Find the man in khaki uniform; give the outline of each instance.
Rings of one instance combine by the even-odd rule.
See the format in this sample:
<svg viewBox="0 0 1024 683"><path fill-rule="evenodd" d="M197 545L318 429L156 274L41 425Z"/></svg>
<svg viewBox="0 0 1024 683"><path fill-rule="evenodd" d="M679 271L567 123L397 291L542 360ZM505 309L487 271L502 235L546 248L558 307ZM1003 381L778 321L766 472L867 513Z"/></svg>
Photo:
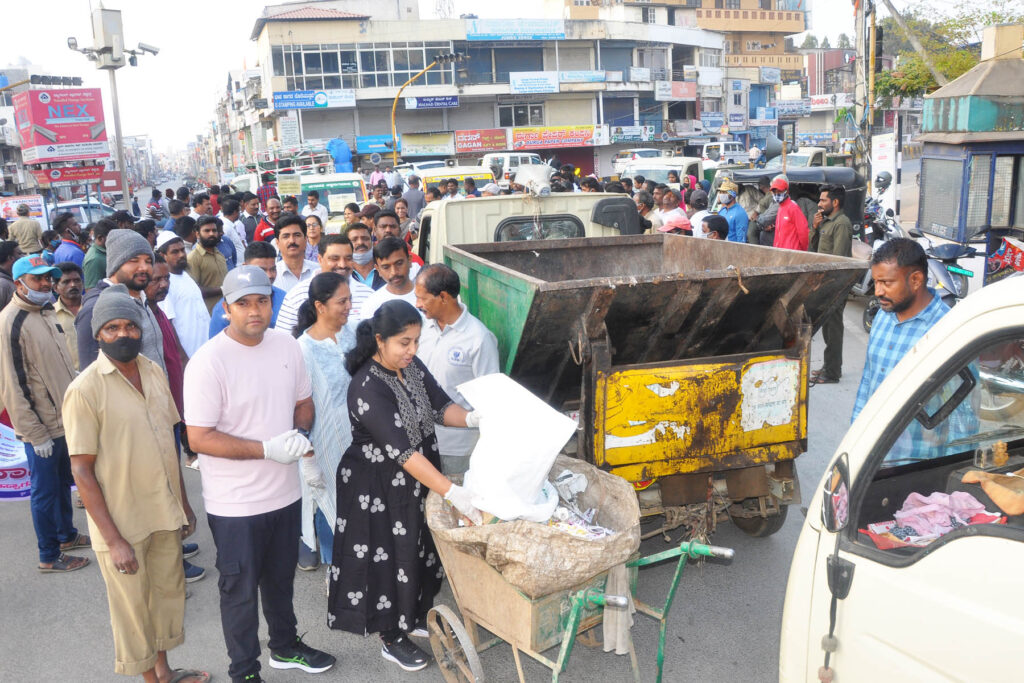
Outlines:
<svg viewBox="0 0 1024 683"><path fill-rule="evenodd" d="M56 266L63 272L60 280L54 284L54 291L58 294L58 299L54 304L54 310L61 328L64 334L67 347L75 370L79 370L77 334L74 322L82 304L84 273L81 267L72 262L63 262Z"/></svg>
<svg viewBox="0 0 1024 683"><path fill-rule="evenodd" d="M123 285L110 286L100 296L92 313L91 328L100 348L99 356L68 386L63 405L73 472L86 507L98 563L107 589L115 652L115 673L142 676L149 681L207 681L210 675L197 671L170 671L166 651L182 644L185 594L181 539L194 531L196 521L183 484L173 433L174 425L181 420L162 368L141 354L142 312Z"/></svg>
<svg viewBox="0 0 1024 683"><path fill-rule="evenodd" d="M9 226L9 234L11 238L17 241L22 252L28 256L42 251L42 229L40 223L30 217L30 207L25 204L19 204L16 209L18 219Z"/></svg>
<svg viewBox="0 0 1024 683"><path fill-rule="evenodd" d="M199 286L209 314L222 295L221 287L228 270L226 259L216 247L220 241L222 222L218 218L211 216L202 216L196 221L197 239L196 247L189 253L187 258L190 274Z"/></svg>
<svg viewBox="0 0 1024 683"><path fill-rule="evenodd" d="M842 209L845 198L845 189L840 186L825 185L821 188L818 209L812 220L809 251L848 257L852 256L852 242L853 228L851 222ZM822 325L822 334L825 344L824 363L821 369L812 374L811 385L825 383L838 383L841 375L844 326L843 315L845 304L845 297L837 308L825 316Z"/></svg>

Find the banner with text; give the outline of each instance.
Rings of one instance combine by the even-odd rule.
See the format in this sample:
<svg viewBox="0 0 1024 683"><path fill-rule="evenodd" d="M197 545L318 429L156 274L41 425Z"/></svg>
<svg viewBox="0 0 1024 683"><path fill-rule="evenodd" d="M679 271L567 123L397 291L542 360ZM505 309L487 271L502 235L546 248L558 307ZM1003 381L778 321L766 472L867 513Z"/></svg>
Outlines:
<svg viewBox="0 0 1024 683"><path fill-rule="evenodd" d="M547 71L539 71L537 72L510 72L510 92L515 94L559 93L559 72Z"/></svg>
<svg viewBox="0 0 1024 683"><path fill-rule="evenodd" d="M44 214L44 200L43 195L27 195L4 197L0 197L0 217L11 223L18 219L17 212L17 207L21 204L26 204L29 208L29 217L38 220L43 218Z"/></svg>
<svg viewBox="0 0 1024 683"><path fill-rule="evenodd" d="M64 161L104 159L109 157L109 147L105 125L101 92L98 88L85 89L29 90L13 95L16 125L20 136L23 162L35 164Z"/></svg>
<svg viewBox="0 0 1024 683"><path fill-rule="evenodd" d="M692 81L655 81L654 99L657 101L696 101L696 82Z"/></svg>
<svg viewBox="0 0 1024 683"><path fill-rule="evenodd" d="M362 154L367 154L378 153L382 155L387 155L392 153L392 139L391 135L373 135L369 136L357 136L356 143L357 153ZM402 152L402 136L398 134L398 151Z"/></svg>
<svg viewBox="0 0 1024 683"><path fill-rule="evenodd" d="M466 20L466 40L471 41L504 41L527 40L564 40L566 36L564 21L560 19L484 19L477 18Z"/></svg>
<svg viewBox="0 0 1024 683"><path fill-rule="evenodd" d="M559 71L559 81L563 83L593 83L604 82L606 79L606 71L596 71L578 70L576 71Z"/></svg>
<svg viewBox="0 0 1024 683"><path fill-rule="evenodd" d="M506 129L502 128L495 129L484 129L460 130L455 132L454 143L456 154L468 154L493 151L502 151L509 148Z"/></svg>
<svg viewBox="0 0 1024 683"><path fill-rule="evenodd" d="M455 95L452 96L405 97L405 109L410 110L459 108L460 104L459 97Z"/></svg>
<svg viewBox="0 0 1024 683"><path fill-rule="evenodd" d="M23 443L16 438L14 431L5 425L0 424L0 500L28 499L31 493L30 473Z"/></svg>
<svg viewBox="0 0 1024 683"><path fill-rule="evenodd" d="M30 170L40 186L62 187L99 182L105 167L99 164L79 167L62 167L46 169Z"/></svg>
<svg viewBox="0 0 1024 683"><path fill-rule="evenodd" d="M610 138L612 143L623 142L650 142L654 140L655 134L655 126L611 126Z"/></svg>
<svg viewBox="0 0 1024 683"><path fill-rule="evenodd" d="M454 132L437 132L435 133L407 133L402 135L402 155L406 157L423 156L450 156L455 153Z"/></svg>
<svg viewBox="0 0 1024 683"><path fill-rule="evenodd" d="M582 125L578 126L536 127L515 128L512 131L512 149L517 150L523 150L566 147L585 147L599 144L599 127L592 125Z"/></svg>
<svg viewBox="0 0 1024 683"><path fill-rule="evenodd" d="M327 90L279 91L273 93L273 105L275 109L307 109L356 107L355 89L329 89Z"/></svg>

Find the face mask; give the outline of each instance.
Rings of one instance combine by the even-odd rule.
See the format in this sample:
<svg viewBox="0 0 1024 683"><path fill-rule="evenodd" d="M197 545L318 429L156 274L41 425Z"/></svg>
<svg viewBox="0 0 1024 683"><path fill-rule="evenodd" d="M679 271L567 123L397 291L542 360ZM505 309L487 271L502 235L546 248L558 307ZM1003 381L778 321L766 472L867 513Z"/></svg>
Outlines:
<svg viewBox="0 0 1024 683"><path fill-rule="evenodd" d="M30 304L37 306L43 306L53 301L52 294L48 292L37 291L30 288L26 285L25 287L26 291L25 298Z"/></svg>
<svg viewBox="0 0 1024 683"><path fill-rule="evenodd" d="M50 244L51 248L56 249L60 244L60 240L56 239L50 242Z"/></svg>
<svg viewBox="0 0 1024 683"><path fill-rule="evenodd" d="M773 194L773 198L776 203L780 203L786 198L787 194L785 193L771 193Z"/></svg>
<svg viewBox="0 0 1024 683"><path fill-rule="evenodd" d="M122 363L126 363L132 361L139 355L142 344L141 335L139 338L125 337L120 337L112 342L98 341L99 348L109 357L114 360Z"/></svg>
<svg viewBox="0 0 1024 683"><path fill-rule="evenodd" d="M371 251L367 250L366 252L354 252L353 257L354 262L360 265L366 265L372 262L373 258L373 255Z"/></svg>
<svg viewBox="0 0 1024 683"><path fill-rule="evenodd" d="M727 193L718 193L718 200L720 204L728 204L732 196Z"/></svg>

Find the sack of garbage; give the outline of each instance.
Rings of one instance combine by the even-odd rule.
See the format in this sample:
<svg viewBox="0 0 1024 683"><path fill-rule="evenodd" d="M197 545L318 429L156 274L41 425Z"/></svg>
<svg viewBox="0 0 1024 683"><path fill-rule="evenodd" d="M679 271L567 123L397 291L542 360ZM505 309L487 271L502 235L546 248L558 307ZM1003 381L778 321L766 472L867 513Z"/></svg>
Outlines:
<svg viewBox="0 0 1024 683"><path fill-rule="evenodd" d="M593 534L572 534L557 525L527 521L522 519L467 527L459 526L459 515L434 492L426 500L426 520L437 544L454 546L456 550L480 557L502 574L505 580L528 596L534 598L575 587L590 578L628 560L638 548L640 540L639 507L633 487L622 478L605 472L581 460L558 455L547 479L554 488L558 478L573 499L571 506L587 515L589 524L607 529L608 533L594 539ZM566 471L585 477L586 485L581 491L583 481L566 476Z"/></svg>

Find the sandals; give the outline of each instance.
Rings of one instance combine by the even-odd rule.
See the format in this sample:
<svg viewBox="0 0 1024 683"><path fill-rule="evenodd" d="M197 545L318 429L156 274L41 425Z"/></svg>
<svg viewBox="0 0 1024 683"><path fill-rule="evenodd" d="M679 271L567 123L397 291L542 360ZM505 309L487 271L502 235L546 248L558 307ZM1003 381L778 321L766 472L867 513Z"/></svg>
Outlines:
<svg viewBox="0 0 1024 683"><path fill-rule="evenodd" d="M835 378L829 377L823 374L817 374L811 378L809 382L809 386L814 386L820 384L835 384L840 382L840 378Z"/></svg>
<svg viewBox="0 0 1024 683"><path fill-rule="evenodd" d="M182 669L174 669L168 683L206 683L212 679L211 675L206 672L198 670Z"/></svg>
<svg viewBox="0 0 1024 683"><path fill-rule="evenodd" d="M61 553L81 548L91 548L91 540L89 536L79 533L73 540L66 543L62 543L60 546Z"/></svg>
<svg viewBox="0 0 1024 683"><path fill-rule="evenodd" d="M71 556L61 553L61 555L54 561L50 567L37 566L40 573L66 573L80 569L88 565L90 560L84 557Z"/></svg>

